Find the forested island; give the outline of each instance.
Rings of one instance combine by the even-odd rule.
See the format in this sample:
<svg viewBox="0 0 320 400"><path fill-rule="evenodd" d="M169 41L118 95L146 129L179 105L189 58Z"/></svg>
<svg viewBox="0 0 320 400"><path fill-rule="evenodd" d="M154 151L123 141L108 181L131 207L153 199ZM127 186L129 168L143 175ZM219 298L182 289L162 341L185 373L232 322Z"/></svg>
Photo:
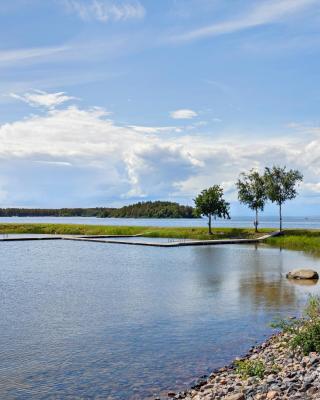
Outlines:
<svg viewBox="0 0 320 400"><path fill-rule="evenodd" d="M22 208L0 208L0 217L84 217L111 218L195 218L196 214L194 208L190 206L181 205L175 202L161 201L147 201L117 208L98 207L94 208L62 208L58 209Z"/></svg>

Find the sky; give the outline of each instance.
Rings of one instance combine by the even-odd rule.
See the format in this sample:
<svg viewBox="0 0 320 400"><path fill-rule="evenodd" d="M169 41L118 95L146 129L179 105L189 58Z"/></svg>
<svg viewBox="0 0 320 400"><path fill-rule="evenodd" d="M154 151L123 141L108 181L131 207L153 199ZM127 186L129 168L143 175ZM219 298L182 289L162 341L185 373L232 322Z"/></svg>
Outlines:
<svg viewBox="0 0 320 400"><path fill-rule="evenodd" d="M150 200L168 200L192 205L195 197L201 190L215 184L222 184L233 215L250 215L250 210L238 204L235 183L240 173L255 168L261 171L272 164L298 169L304 174L304 181L299 188L299 197L285 206L285 215L319 215L320 191L320 0L2 0L0 4L0 207L77 207L116 206ZM265 213L271 215L278 213L276 207L268 204Z"/></svg>

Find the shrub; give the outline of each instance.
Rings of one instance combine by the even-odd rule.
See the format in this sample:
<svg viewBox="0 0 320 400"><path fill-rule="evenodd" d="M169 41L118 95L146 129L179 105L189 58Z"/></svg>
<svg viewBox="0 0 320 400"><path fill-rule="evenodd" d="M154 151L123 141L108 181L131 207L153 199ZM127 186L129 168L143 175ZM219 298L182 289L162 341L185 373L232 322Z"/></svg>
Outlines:
<svg viewBox="0 0 320 400"><path fill-rule="evenodd" d="M240 375L240 376L244 378L253 377L263 378L263 377L265 373L265 367L264 363L260 360L251 360L247 359L249 360L244 360L236 361L235 363L236 369L236 373Z"/></svg>
<svg viewBox="0 0 320 400"><path fill-rule="evenodd" d="M291 338L289 342L290 345L293 350L300 349L305 354L312 352L320 352L320 296L310 296L302 317L298 319L285 320L283 319L273 323L271 326L275 328L280 328L285 333L290 334Z"/></svg>

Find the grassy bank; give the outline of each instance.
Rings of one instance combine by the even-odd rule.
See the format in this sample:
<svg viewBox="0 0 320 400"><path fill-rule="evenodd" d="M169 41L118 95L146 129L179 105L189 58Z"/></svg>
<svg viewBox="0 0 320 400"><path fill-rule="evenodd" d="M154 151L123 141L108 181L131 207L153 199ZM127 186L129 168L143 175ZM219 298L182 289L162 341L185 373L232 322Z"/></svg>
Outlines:
<svg viewBox="0 0 320 400"><path fill-rule="evenodd" d="M265 242L270 245L283 248L295 250L299 250L311 252L316 253L320 253L320 230L311 230L298 229L294 230L285 230L283 235L267 239Z"/></svg>
<svg viewBox="0 0 320 400"><path fill-rule="evenodd" d="M213 235L208 235L207 228L175 227L161 227L117 226L103 226L87 225L65 224L25 224L7 223L5 224L0 224L0 234L64 234L87 235L131 235L142 234L148 237L159 237L185 239L199 239L204 240L208 239L247 238L254 238L264 233L269 230L262 230L260 234L256 235L253 229L231 228L216 228Z"/></svg>
<svg viewBox="0 0 320 400"><path fill-rule="evenodd" d="M171 227L125 226L111 226L89 225L67 224L38 224L26 223L24 224L10 223L0 224L0 234L63 234L86 235L131 235L142 234L147 237L207 240L237 238L255 238L273 230L269 229L261 229L259 234L255 234L254 229L244 228L214 228L213 235L208 235L207 228L189 227ZM309 230L297 229L295 230L285 230L283 235L267 239L265 243L272 246L280 247L295 250L301 250L311 252L320 253L320 230Z"/></svg>

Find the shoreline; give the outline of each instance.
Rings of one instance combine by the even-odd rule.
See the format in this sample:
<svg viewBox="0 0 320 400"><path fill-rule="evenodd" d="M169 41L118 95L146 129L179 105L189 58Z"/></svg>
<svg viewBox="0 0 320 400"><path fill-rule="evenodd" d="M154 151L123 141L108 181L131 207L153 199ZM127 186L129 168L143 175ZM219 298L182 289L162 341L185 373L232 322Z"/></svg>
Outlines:
<svg viewBox="0 0 320 400"><path fill-rule="evenodd" d="M51 223L14 223L0 223L0 234L34 234L57 235L69 235L90 236L103 235L107 236L114 235L128 236L139 235L152 238L184 239L199 240L251 239L258 239L275 231L273 229L267 228L259 229L258 234L251 228L213 227L213 235L208 235L208 228L201 227L147 226L129 225L131 226L117 225L99 225L77 224ZM267 245L283 249L303 251L320 255L320 229L304 229L284 229L281 235L267 238L260 241Z"/></svg>
<svg viewBox="0 0 320 400"><path fill-rule="evenodd" d="M310 353L306 356L300 351L293 351L288 346L288 342L291 338L289 334L285 333L275 333L262 343L251 347L247 353L243 356L235 359L232 363L224 367L216 369L205 379L199 379L198 383L189 389L176 393L168 392L167 399L198 400L271 400L275 399L292 400L313 400L320 399L320 353ZM242 377L236 365L238 361L243 362L261 362L265 369L261 378L254 376ZM157 397L153 400L161 400Z"/></svg>

